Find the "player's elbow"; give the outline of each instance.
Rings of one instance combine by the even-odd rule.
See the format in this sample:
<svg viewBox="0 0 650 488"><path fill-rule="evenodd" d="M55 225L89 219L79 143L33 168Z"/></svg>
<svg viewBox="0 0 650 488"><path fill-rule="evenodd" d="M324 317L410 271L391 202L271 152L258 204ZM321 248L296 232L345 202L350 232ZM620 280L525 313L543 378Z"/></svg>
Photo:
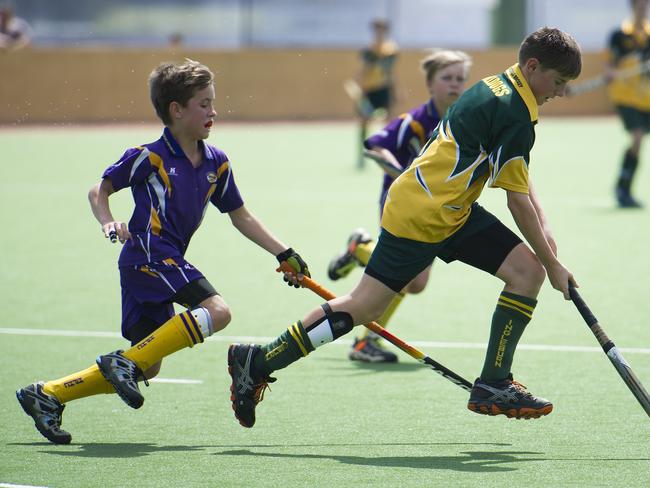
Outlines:
<svg viewBox="0 0 650 488"><path fill-rule="evenodd" d="M88 192L88 200L89 200L91 204L97 201L100 189L100 183L97 183L91 187Z"/></svg>

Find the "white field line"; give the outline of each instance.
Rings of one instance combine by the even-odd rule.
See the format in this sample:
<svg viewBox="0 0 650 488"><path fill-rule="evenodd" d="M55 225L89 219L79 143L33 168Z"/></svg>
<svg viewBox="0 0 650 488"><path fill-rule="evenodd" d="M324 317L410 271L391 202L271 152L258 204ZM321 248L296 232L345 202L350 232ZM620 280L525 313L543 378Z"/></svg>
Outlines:
<svg viewBox="0 0 650 488"><path fill-rule="evenodd" d="M116 332L86 331L43 329L0 328L0 334L19 335L86 337L122 339L121 334ZM527 344L523 343L518 345L518 350L528 350L554 352L577 352L602 353L602 349L596 346L553 345L537 344ZM445 349L486 349L486 343L450 342L424 341L411 341L408 343L415 347ZM270 342L275 337L253 336L229 336L216 334L208 338L209 341L225 342L262 343ZM650 348L619 347L619 352L634 354L650 354ZM352 340L340 339L332 343L336 345L351 346Z"/></svg>
<svg viewBox="0 0 650 488"><path fill-rule="evenodd" d="M201 380L189 379L185 379L177 378L179 379L169 378L156 378L158 377L147 380L151 383L156 383L179 384L201 384L204 382Z"/></svg>
<svg viewBox="0 0 650 488"><path fill-rule="evenodd" d="M1 483L0 481L0 488L47 488L49 487L30 485L15 484L7 483Z"/></svg>

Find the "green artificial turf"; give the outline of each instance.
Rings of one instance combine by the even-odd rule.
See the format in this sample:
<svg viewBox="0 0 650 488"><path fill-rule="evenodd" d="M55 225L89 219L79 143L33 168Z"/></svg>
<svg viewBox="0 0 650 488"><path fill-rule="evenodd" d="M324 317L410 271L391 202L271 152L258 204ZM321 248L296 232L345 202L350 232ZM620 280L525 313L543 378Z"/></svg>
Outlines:
<svg viewBox="0 0 650 488"><path fill-rule="evenodd" d="M208 278L232 308L233 322L204 344L166 358L160 377L189 380L194 383L154 383L143 391L147 400L141 410L130 410L116 395L103 395L69 403L62 425L74 435L71 446L54 446L41 437L15 400L14 390L34 381L58 378L91 365L97 355L128 345L119 337L120 295L116 261L120 248L104 239L86 201L87 191L126 148L157 139L158 126L118 127L1 129L0 225L2 318L0 332L0 483L54 487L150 487L169 486L216 487L321 487L523 486L528 487L647 486L650 469L648 418L602 352L576 310L546 283L533 319L515 357L514 375L534 393L552 399L556 410L544 419L525 421L479 416L466 409L467 393L401 352L397 366L366 366L346 360L352 334L277 373L278 380L258 408L257 423L250 431L238 425L230 406L225 354L230 340L265 341L323 301L310 292L287 287L275 271L276 260L238 234L227 217L210 208L186 255ZM576 275L582 295L644 383L650 385L650 335L647 321L650 268L648 210L616 210L611 192L626 139L617 119L541 119L529 169L558 242L560 260ZM227 152L246 204L280 239L297 249L309 264L314 278L337 293L349 291L362 272L332 283L325 272L329 258L344 248L349 232L361 225L376 235L380 172L370 160L363 171L356 169L356 129L351 123L251 124L217 126L209 141ZM471 381L480 373L491 316L502 284L498 280L463 265L436 263L426 292L405 299L389 330ZM480 202L514 229L502 190L486 189ZM115 218L129 220L131 194L124 190L111 199ZM639 198L650 203L650 173L644 160L635 186Z"/></svg>

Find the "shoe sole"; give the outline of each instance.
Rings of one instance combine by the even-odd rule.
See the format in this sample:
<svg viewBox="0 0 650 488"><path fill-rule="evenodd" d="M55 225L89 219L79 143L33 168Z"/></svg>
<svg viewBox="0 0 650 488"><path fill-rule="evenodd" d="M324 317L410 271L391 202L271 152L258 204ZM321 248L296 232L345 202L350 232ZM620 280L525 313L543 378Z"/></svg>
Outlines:
<svg viewBox="0 0 650 488"><path fill-rule="evenodd" d="M328 266L328 276L332 281L336 281L343 278L347 277L359 264L354 259L349 263L343 266L339 267L335 267L336 262L340 259L340 255L337 255L330 263Z"/></svg>
<svg viewBox="0 0 650 488"><path fill-rule="evenodd" d="M231 402L231 407L234 413L235 417L238 421L240 425L246 428L253 428L254 422L250 424L245 423L237 414L235 403L236 399L234 393L234 379L232 375L233 365L232 351L233 346L231 345L228 350L227 358L228 364L228 372L231 378L230 392L231 392L230 398Z"/></svg>
<svg viewBox="0 0 650 488"><path fill-rule="evenodd" d="M43 430L39 424L34 420L34 416L30 412L30 407L26 404L26 400L21 396L20 391L16 391L16 396L19 403L24 412L33 420L35 426L41 435L54 444L58 444L62 445L71 443L71 435L65 436L62 438L55 437L50 435L49 431Z"/></svg>
<svg viewBox="0 0 650 488"><path fill-rule="evenodd" d="M524 407L518 408L502 409L494 404L484 404L470 402L467 406L468 409L479 414L492 416L503 415L509 418L524 419L536 419L551 413L554 405L550 404L538 409Z"/></svg>
<svg viewBox="0 0 650 488"><path fill-rule="evenodd" d="M356 361L370 363L384 363L388 364L397 363L397 358L393 359L387 359L379 357L371 356L367 355L354 351L349 354L348 357L351 361Z"/></svg>
<svg viewBox="0 0 650 488"><path fill-rule="evenodd" d="M121 390L111 378L109 373L105 372L102 367L99 360L95 361L98 366L98 368L105 380L111 384L118 395L128 406L134 409L139 409L143 405L144 401L144 397L137 399L131 398L128 394Z"/></svg>

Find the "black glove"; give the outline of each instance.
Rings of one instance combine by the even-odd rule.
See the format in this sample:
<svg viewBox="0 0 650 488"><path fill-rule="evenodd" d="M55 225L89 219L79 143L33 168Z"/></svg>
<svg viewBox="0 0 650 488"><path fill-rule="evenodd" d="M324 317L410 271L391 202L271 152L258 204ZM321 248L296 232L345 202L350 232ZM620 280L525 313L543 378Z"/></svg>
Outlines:
<svg viewBox="0 0 650 488"><path fill-rule="evenodd" d="M276 258L280 264L287 263L292 269L295 275L300 274L311 278L308 267L304 260L291 248L288 249L277 255ZM295 284L285 277L283 279L289 286L300 287L298 283Z"/></svg>

